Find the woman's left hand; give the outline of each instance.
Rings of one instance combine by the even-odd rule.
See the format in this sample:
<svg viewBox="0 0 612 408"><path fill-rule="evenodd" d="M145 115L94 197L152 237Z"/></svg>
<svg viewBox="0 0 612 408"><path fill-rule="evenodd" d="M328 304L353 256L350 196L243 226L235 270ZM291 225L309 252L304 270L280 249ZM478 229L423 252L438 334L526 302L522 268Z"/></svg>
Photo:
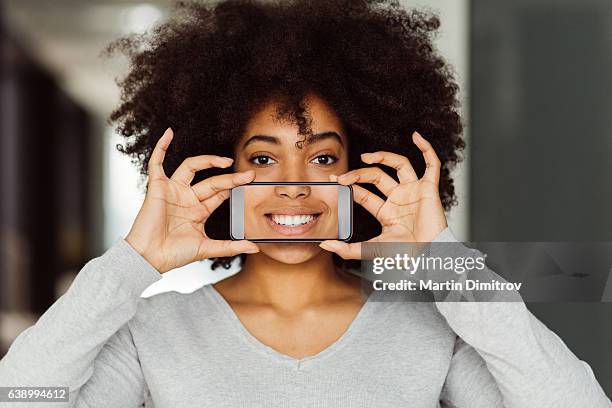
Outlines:
<svg viewBox="0 0 612 408"><path fill-rule="evenodd" d="M415 131L412 136L413 141L423 154L426 164L426 169L422 179L418 178L409 160L404 156L394 153L382 151L361 154L361 160L369 164L378 163L395 168L397 172L399 183L378 167L369 167L353 170L337 177L332 175L330 179L344 185L352 185L354 200L374 216L382 224L382 230L380 235L365 242L430 242L448 226L438 190L441 163L431 144ZM345 259L361 259L361 242L351 243L335 240L325 240L318 245L324 249L337 254ZM387 197L386 201L375 194L353 183L372 183Z"/></svg>

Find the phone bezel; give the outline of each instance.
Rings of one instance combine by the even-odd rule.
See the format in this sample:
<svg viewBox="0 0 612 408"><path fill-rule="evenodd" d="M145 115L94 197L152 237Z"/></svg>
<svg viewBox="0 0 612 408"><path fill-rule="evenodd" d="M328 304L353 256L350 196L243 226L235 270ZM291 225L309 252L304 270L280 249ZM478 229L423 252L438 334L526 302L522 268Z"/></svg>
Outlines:
<svg viewBox="0 0 612 408"><path fill-rule="evenodd" d="M242 223L242 237L235 237L232 230L238 225L234 225L233 221L235 199L234 198L235 190L238 191L242 188L241 192L243 194L245 186L254 185L336 185L348 188L348 202L349 213L348 217L349 225L349 235L347 238L343 239L338 238L337 240L344 241L349 241L353 235L353 188L349 185L346 186L336 182L261 182L251 182L231 189L230 192L230 236L232 240L240 240L244 239L244 223ZM320 242L334 238L322 239L307 239L303 238L289 239L278 239L248 239L252 242L278 242L282 243L295 242ZM244 197L242 197L242 201L244 202ZM244 207L241 208L244 212Z"/></svg>

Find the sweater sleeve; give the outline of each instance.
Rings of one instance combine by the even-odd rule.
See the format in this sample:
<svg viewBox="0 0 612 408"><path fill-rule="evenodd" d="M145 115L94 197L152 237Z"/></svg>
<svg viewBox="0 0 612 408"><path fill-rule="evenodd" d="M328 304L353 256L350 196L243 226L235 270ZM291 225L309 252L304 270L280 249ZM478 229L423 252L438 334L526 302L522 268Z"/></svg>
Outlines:
<svg viewBox="0 0 612 408"><path fill-rule="evenodd" d="M478 352L459 337L457 337L454 350L449 369L441 394L440 399L443 408L482 408L503 407L504 403L500 392L495 380L488 369L485 362Z"/></svg>
<svg viewBox="0 0 612 408"><path fill-rule="evenodd" d="M469 348L463 347L465 355L461 358L454 358L455 365L464 367L465 372L460 375L452 372L445 387L448 396L457 395L460 387L466 383L461 377L475 376L467 370L482 371L477 360L481 358L498 387L505 408L553 407L558 408L588 407L593 408L612 408L612 403L601 388L588 364L575 356L559 337L530 312L517 291L510 295L504 295L504 301L448 301L449 299L474 298L466 289L458 293L452 290L442 299L436 298L436 306L454 332L477 353L471 352ZM452 256L473 257L482 253L458 242L450 229L446 228L432 242L432 253L443 252L435 243L452 241ZM457 408L482 406L482 395L474 394L472 400L448 401ZM502 282L506 281L489 269L485 268L488 279L494 278ZM489 384L484 375L480 373L480 384Z"/></svg>
<svg viewBox="0 0 612 408"><path fill-rule="evenodd" d="M121 237L104 254L87 262L79 272L67 291L30 327L25 330L14 340L7 353L0 361L0 386L69 387L69 402L60 406L69 407L106 406L108 396L112 393L121 400L115 406L136 407L128 403L142 397L140 390L139 368L127 323L135 314L140 296L144 289L162 277L160 273L141 256L128 242ZM134 383L134 387L118 386L99 379L111 379L113 374L116 382L128 380ZM14 406L23 406L19 402Z"/></svg>

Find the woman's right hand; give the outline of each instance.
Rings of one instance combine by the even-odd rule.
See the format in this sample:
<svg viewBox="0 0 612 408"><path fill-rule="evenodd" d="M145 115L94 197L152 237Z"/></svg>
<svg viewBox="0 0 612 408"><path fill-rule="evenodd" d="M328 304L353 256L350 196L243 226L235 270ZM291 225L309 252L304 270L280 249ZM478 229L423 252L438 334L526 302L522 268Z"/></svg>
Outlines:
<svg viewBox="0 0 612 408"><path fill-rule="evenodd" d="M210 177L192 186L191 183L198 170L214 167L226 168L232 164L233 159L214 155L200 155L185 159L169 179L166 175L162 165L165 153L173 137L173 132L169 127L156 144L148 163L148 187L144 202L125 240L155 268L162 274L172 269L200 260L215 257L233 256L243 253L254 253L259 251L258 246L247 240L213 240L206 236L203 225L213 211L229 197L229 189L252 181L255 176L254 170L238 173L226 174Z"/></svg>

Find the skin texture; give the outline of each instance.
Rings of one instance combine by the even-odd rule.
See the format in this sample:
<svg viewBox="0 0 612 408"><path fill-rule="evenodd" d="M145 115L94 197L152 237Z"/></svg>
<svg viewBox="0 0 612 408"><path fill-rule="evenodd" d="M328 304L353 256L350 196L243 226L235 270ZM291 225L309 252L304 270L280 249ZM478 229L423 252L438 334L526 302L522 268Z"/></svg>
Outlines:
<svg viewBox="0 0 612 408"><path fill-rule="evenodd" d="M335 132L339 135L341 143L334 139L330 138L311 143L305 143L301 149L294 144L302 139L297 132L297 127L293 124L277 120L274 115L276 106L272 101L249 121L245 133L237 144L235 151L235 167L237 171L254 170L256 175L255 181L274 181L303 182L330 181L330 176L348 171L347 156L348 139L340 121L328 104L321 97L312 97L305 102L311 107L313 133ZM259 243L258 246L269 256L286 264L302 263L322 251L315 243L293 243L289 244L277 243ZM246 141L255 135L275 136L278 140L279 145L263 141L256 141L243 148ZM285 187L281 190L293 197L297 193L298 187ZM254 158L259 155L268 157L266 159ZM284 200L298 202L303 200ZM330 164L318 164L322 162Z"/></svg>

